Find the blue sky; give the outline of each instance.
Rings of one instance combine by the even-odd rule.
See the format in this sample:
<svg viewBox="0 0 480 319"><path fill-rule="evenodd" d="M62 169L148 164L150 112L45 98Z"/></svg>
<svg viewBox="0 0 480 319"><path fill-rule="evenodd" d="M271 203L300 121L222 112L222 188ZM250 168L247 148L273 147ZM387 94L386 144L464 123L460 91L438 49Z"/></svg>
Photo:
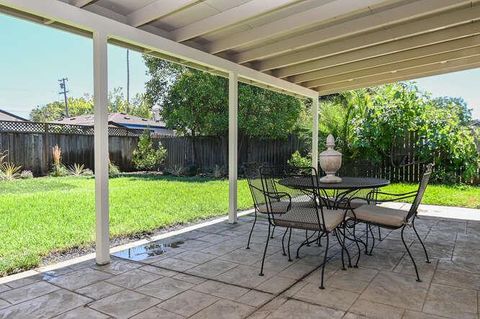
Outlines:
<svg viewBox="0 0 480 319"><path fill-rule="evenodd" d="M41 25L0 14L0 108L27 118L31 109L38 105L42 105L56 100L60 100L58 79L66 77L70 80L67 84L70 96L79 97L86 93L93 94L92 40L82 37ZM455 96L464 98L470 107L474 109L474 118L480 118L480 94L477 86L480 81L480 69L471 70L415 80L421 89L431 92L435 96ZM109 44L109 88L126 87L126 50ZM141 54L131 51L130 58L130 70L131 96L144 91L144 84L147 79L146 71Z"/></svg>

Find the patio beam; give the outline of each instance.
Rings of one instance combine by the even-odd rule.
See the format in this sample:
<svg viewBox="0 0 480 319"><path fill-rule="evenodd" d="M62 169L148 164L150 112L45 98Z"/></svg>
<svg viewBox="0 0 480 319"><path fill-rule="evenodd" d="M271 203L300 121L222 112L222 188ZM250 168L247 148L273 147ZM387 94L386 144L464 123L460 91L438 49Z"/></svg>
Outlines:
<svg viewBox="0 0 480 319"><path fill-rule="evenodd" d="M325 68L330 68L335 66L344 64L382 56L422 47L427 47L431 45L454 40L466 37L480 34L480 21L466 24L441 30L419 35L374 46L367 47L352 51L330 56L312 61L279 69L273 72L274 75L281 78L307 73Z"/></svg>
<svg viewBox="0 0 480 319"><path fill-rule="evenodd" d="M71 0L71 4L77 7L81 8L98 0L73 0L72 2Z"/></svg>
<svg viewBox="0 0 480 319"><path fill-rule="evenodd" d="M312 88L324 85L327 85L352 80L357 80L371 76L398 72L398 71L422 66L435 64L444 61L449 61L476 56L480 56L480 47L476 46L468 49L464 49L420 58L396 63L393 63L368 69L342 74L337 76L333 76L311 81L305 82L305 86Z"/></svg>
<svg viewBox="0 0 480 319"><path fill-rule="evenodd" d="M109 246L109 189L108 185L109 181L109 175L108 171L109 161L108 132L108 83L107 36L103 33L95 32L93 35L93 51L94 73L94 146L95 168L95 201L96 223L96 263L101 265L110 263Z"/></svg>
<svg viewBox="0 0 480 319"><path fill-rule="evenodd" d="M191 5L199 1L200 0L158 0L154 2L145 6L131 13L126 16L127 23L135 27L141 26L153 21L159 19Z"/></svg>
<svg viewBox="0 0 480 319"><path fill-rule="evenodd" d="M238 188L237 184L238 166L238 74L235 72L229 72L229 129L228 152L229 187L229 213L228 217L229 223L237 223L237 192Z"/></svg>
<svg viewBox="0 0 480 319"><path fill-rule="evenodd" d="M361 1L353 0L341 0L331 1L319 0L319 5L312 9L306 10L296 14L244 31L239 32L224 38L216 41L209 45L209 52L215 54L224 51L233 49L242 46L257 42L261 42L267 39L284 35L296 30L300 30L309 27L317 21L328 20L348 13L355 10L367 9L370 6L384 2L384 0L365 0Z"/></svg>
<svg viewBox="0 0 480 319"><path fill-rule="evenodd" d="M262 59L295 51L306 47L310 47L349 36L385 27L394 23L404 22L440 10L444 10L466 3L466 0L421 0L390 8L386 10L374 12L366 16L361 17L335 25L330 26L277 41L273 43L243 51L233 56L234 60L239 63L245 63L251 61ZM322 15L330 13L322 11ZM362 4L359 1L357 5Z"/></svg>
<svg viewBox="0 0 480 319"><path fill-rule="evenodd" d="M440 28L444 28L470 22L479 18L480 14L480 6L475 6L456 10L455 10L421 19L407 23L396 25L383 29L331 42L325 45L305 48L292 53L264 60L258 62L258 70L265 71L302 63L363 48L378 45L385 43L395 43L394 40L405 39L418 35L434 31Z"/></svg>
<svg viewBox="0 0 480 319"><path fill-rule="evenodd" d="M394 63L398 63L419 58L458 50L472 48L470 47L480 46L480 35L477 35L431 45L398 52L381 56L335 66L322 69L290 77L289 80L297 83L301 83L329 77L372 68L374 66L380 66Z"/></svg>
<svg viewBox="0 0 480 319"><path fill-rule="evenodd" d="M315 88L322 95L326 95L360 88L373 86L400 81L405 81L430 76L470 69L475 68L480 66L480 56L475 56L462 59L437 63L433 65L422 66L383 75L376 75L356 81L347 81L330 85L326 85Z"/></svg>
<svg viewBox="0 0 480 319"><path fill-rule="evenodd" d="M232 25L269 12L287 5L300 1L301 0L250 0L250 1L201 20L177 29L171 32L172 38L178 42L182 42L220 29L223 27Z"/></svg>
<svg viewBox="0 0 480 319"><path fill-rule="evenodd" d="M312 99L312 117L313 121L312 130L312 152L311 156L312 162L312 167L313 167L318 170L318 133L319 127L318 129L319 123L319 98L317 97Z"/></svg>

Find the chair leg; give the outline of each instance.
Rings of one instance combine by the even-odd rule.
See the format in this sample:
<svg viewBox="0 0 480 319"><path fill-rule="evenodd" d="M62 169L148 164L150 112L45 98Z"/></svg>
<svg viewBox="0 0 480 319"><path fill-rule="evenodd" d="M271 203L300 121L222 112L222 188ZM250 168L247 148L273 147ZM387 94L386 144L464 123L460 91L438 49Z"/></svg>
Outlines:
<svg viewBox="0 0 480 319"><path fill-rule="evenodd" d="M365 233L366 238L365 243L365 255L368 255L369 240L369 236L368 223L365 223L365 228L366 226Z"/></svg>
<svg viewBox="0 0 480 319"><path fill-rule="evenodd" d="M286 235L289 229L287 228L286 228L284 233L282 237L282 255L284 256L288 255L286 254L285 245L284 243Z"/></svg>
<svg viewBox="0 0 480 319"><path fill-rule="evenodd" d="M336 230L334 232L335 237L336 235L337 240L341 247L341 254L342 270L346 271L344 270L346 270L344 259L344 247L341 240L340 239Z"/></svg>
<svg viewBox="0 0 480 319"><path fill-rule="evenodd" d="M416 273L417 281L417 282L421 282L418 271L417 266L415 262L414 258L410 251L406 242L405 243L404 234L405 226L402 227L401 232L401 238L404 245L410 258L412 262Z"/></svg>
<svg viewBox="0 0 480 319"><path fill-rule="evenodd" d="M264 250L262 259L261 270L259 274L259 276L264 276L264 275L263 271L265 258L268 247L270 236L271 226L269 222L268 229L267 239L266 241Z"/></svg>
<svg viewBox="0 0 480 319"><path fill-rule="evenodd" d="M274 238L274 234L276 226L273 226L272 233L271 232L271 237L269 238L273 239Z"/></svg>
<svg viewBox="0 0 480 319"><path fill-rule="evenodd" d="M321 289L325 289L324 284L324 275L327 258L328 254L329 244L329 235L327 232L326 237L326 245L325 249L324 258L322 266L321 275L321 284L319 288Z"/></svg>
<svg viewBox="0 0 480 319"><path fill-rule="evenodd" d="M430 262L429 258L428 253L424 244L415 227L414 220L412 222L412 226L415 233L423 248L426 258L426 263L430 263Z"/></svg>
<svg viewBox="0 0 480 319"><path fill-rule="evenodd" d="M382 238L381 232L381 229L378 225L378 235L379 241L380 241L384 240Z"/></svg>
<svg viewBox="0 0 480 319"><path fill-rule="evenodd" d="M302 242L297 249L296 254L296 258L298 259L300 258L299 254L300 250L303 246L307 246L308 247L311 242L311 238L316 234L315 230L310 236L305 239L306 240Z"/></svg>
<svg viewBox="0 0 480 319"><path fill-rule="evenodd" d="M374 236L372 228L370 224L368 224L368 228L370 232L372 240L372 245L370 249L369 254L371 257L375 244L375 236Z"/></svg>
<svg viewBox="0 0 480 319"><path fill-rule="evenodd" d="M292 228L290 228L289 231L288 243L287 247L288 257L288 261L290 262L292 261L290 251L290 244L291 240Z"/></svg>
<svg viewBox="0 0 480 319"><path fill-rule="evenodd" d="M252 226L250 232L248 239L247 245L246 249L250 249L250 247L249 247L253 231L257 221L257 213L255 210L254 217L254 221Z"/></svg>
<svg viewBox="0 0 480 319"><path fill-rule="evenodd" d="M353 227L353 238L356 244L358 252L356 263L355 262L354 268L358 268L358 264L360 259L361 252L361 248L359 242L359 241L356 237L356 223L354 220Z"/></svg>
<svg viewBox="0 0 480 319"><path fill-rule="evenodd" d="M343 245L347 254L348 260L348 267L351 268L352 268L351 258L348 250L346 246L346 224L344 221L343 228Z"/></svg>

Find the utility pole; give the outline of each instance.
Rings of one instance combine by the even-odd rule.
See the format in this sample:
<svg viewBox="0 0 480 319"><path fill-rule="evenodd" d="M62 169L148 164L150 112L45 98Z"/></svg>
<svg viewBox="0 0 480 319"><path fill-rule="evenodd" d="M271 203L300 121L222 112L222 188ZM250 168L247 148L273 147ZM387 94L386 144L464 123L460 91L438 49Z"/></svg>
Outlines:
<svg viewBox="0 0 480 319"><path fill-rule="evenodd" d="M127 86L126 90L127 100L127 104L129 107L130 101L130 63L129 50L128 48L126 53L127 65Z"/></svg>
<svg viewBox="0 0 480 319"><path fill-rule="evenodd" d="M68 81L68 78L63 78L58 80L59 82L60 87L61 91L60 90L59 94L64 96L65 110L65 116L68 117L69 117L68 101L67 97L67 93L69 93L69 91L67 91L66 85L66 81Z"/></svg>

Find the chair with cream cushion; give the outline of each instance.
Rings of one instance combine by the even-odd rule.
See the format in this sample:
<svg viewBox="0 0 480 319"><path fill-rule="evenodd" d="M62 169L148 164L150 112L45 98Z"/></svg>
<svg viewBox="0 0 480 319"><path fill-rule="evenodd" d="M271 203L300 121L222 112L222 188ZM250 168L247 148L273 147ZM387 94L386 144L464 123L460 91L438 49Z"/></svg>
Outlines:
<svg viewBox="0 0 480 319"><path fill-rule="evenodd" d="M312 231L322 236L326 237L326 242L321 271L321 281L320 288L324 289L324 272L328 254L330 234L334 234L342 247L342 259L343 267L345 268L343 261L343 251L346 250L345 245L345 236L342 241L339 234L345 234L337 231L338 227L342 226L346 215L347 210L333 209L329 209L322 207L317 188L315 187L318 177L315 169L310 167L301 170L303 174L297 175L300 179L307 177L312 179L311 186L309 201L295 201L291 194L284 192L270 192L264 189L263 193L266 199L266 206L269 223L268 233L272 227L284 227L289 231L288 246L288 255L290 261L290 241L293 228L308 231ZM287 212L283 213L278 213L275 209L281 200L288 201ZM263 276L263 267L270 236L267 236L261 266L260 275ZM260 169L262 178L269 178ZM310 238L307 238L300 247L308 243ZM350 257L347 250L347 254L350 262ZM294 176L289 173L289 177Z"/></svg>
<svg viewBox="0 0 480 319"><path fill-rule="evenodd" d="M401 239L414 266L417 278L417 281L421 282L415 261L404 239L404 231L407 226L411 226L422 246L426 257L426 262L430 263L427 251L425 246L415 227L415 219L417 215L419 206L423 197L431 175L433 165L429 164L416 191L403 194L390 194L378 192L380 194L386 194L391 196L398 195L397 198L414 198L411 206L408 211L390 208L373 204L368 204L360 206L355 209L352 209L351 217L354 219L355 223L361 222L366 223L369 227L373 225L393 230L400 229L401 231ZM382 202L377 199L377 203Z"/></svg>

